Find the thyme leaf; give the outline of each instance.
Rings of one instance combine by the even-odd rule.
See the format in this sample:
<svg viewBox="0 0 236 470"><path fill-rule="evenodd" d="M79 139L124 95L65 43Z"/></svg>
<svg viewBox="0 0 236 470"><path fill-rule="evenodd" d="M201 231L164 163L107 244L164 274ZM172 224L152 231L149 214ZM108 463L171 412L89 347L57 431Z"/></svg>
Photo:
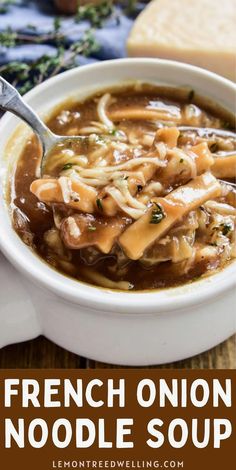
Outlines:
<svg viewBox="0 0 236 470"><path fill-rule="evenodd" d="M221 224L222 229L222 233L223 235L227 235L231 230L232 232L232 225L227 223L223 223L225 224Z"/></svg>
<svg viewBox="0 0 236 470"><path fill-rule="evenodd" d="M158 203L154 203L156 207L155 207L152 211L150 222L152 224L158 224L165 218L165 214L162 208Z"/></svg>
<svg viewBox="0 0 236 470"><path fill-rule="evenodd" d="M98 198L97 200L96 198L96 203L99 210L103 210L102 200Z"/></svg>
<svg viewBox="0 0 236 470"><path fill-rule="evenodd" d="M62 171L65 171L71 169L73 165L72 163L68 163L64 165L62 169Z"/></svg>
<svg viewBox="0 0 236 470"><path fill-rule="evenodd" d="M61 18L57 16L57 17L54 18L54 22L53 23L54 27L54 31L57 32L59 32L61 28L62 23Z"/></svg>
<svg viewBox="0 0 236 470"><path fill-rule="evenodd" d="M2 46L8 48L14 47L16 44L17 35L16 33L12 31L10 27L9 27L4 31L0 32L0 46Z"/></svg>
<svg viewBox="0 0 236 470"><path fill-rule="evenodd" d="M119 134L119 130L118 132L117 129L111 129L113 130L109 130L108 134L114 136L115 136Z"/></svg>

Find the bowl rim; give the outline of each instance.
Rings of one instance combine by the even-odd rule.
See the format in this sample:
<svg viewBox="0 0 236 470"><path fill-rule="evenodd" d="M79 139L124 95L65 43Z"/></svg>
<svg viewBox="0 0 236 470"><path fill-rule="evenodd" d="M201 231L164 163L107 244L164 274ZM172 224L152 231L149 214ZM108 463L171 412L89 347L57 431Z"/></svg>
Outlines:
<svg viewBox="0 0 236 470"><path fill-rule="evenodd" d="M110 290L86 284L68 277L56 271L48 265L27 247L14 231L11 224L8 208L5 203L0 203L0 214L3 210L3 221L0 233L0 246L2 251L15 267L35 283L68 301L78 304L86 308L91 308L97 311L132 313L140 314L159 313L181 309L186 309L202 303L208 302L214 297L219 296L228 290L233 288L235 283L233 274L235 271L236 263L232 263L221 271L210 276L203 278L191 283L176 287L161 290L130 292ZM232 82L209 71L190 65L178 62L160 59L138 58L118 59L90 64L64 72L43 82L25 95L27 101L66 78L74 77L81 72L94 73L97 68L118 67L122 65L130 66L131 64L146 65L157 67L167 66L174 70L190 71L227 87L236 92L236 85ZM10 126L12 116L7 112L0 122L0 133L2 128ZM99 90L103 87L99 85Z"/></svg>

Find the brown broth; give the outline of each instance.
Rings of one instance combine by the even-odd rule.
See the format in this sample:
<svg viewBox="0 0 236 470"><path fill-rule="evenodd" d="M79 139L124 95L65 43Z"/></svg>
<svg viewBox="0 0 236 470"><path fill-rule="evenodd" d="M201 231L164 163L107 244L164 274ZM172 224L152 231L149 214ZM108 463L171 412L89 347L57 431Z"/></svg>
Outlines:
<svg viewBox="0 0 236 470"><path fill-rule="evenodd" d="M40 148L36 138L32 137L27 143L19 160L14 177L14 192L15 196L12 200L14 228L24 242L31 246L36 253L48 263L62 273L88 283L88 279L82 272L84 266L89 266L88 256L84 256L84 250L70 250L70 260L74 267L74 272L68 272L67 268L59 264L55 255L48 247L44 240L44 233L54 226L53 216L51 208L36 198L30 191L30 184L35 178L35 170L40 153ZM186 274L179 275L179 265L165 262L149 268L144 267L140 262L128 260L124 270L117 271L115 255L98 254L96 258L92 263L98 272L115 281L126 280L133 284L134 290L155 289L179 285L202 275L208 268L204 262L197 264ZM52 115L47 124L54 133L61 135L76 134L81 126L86 127L92 120L97 120L96 99L100 94L79 103L65 103ZM146 106L151 102L159 100L177 107L181 110L185 104L189 102L189 92L148 86L140 91L136 91L131 88L112 91L118 100L110 107L114 110L124 107L137 106ZM209 103L198 97L194 97L194 102L200 106L203 111L201 127L233 128L233 118L224 110ZM144 122L139 122L134 125L152 129L152 124ZM123 129L127 126L132 126L132 123L126 121L118 124L119 128ZM217 265L209 268L217 268Z"/></svg>

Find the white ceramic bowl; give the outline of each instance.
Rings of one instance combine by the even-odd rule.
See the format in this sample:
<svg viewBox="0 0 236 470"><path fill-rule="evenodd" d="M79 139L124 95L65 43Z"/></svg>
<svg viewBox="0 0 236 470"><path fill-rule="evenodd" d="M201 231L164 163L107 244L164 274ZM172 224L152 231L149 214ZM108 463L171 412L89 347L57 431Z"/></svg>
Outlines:
<svg viewBox="0 0 236 470"><path fill-rule="evenodd" d="M35 337L41 333L58 344L80 355L102 361L126 365L145 365L165 363L182 359L199 353L219 343L236 331L234 276L235 272L235 263L211 277L180 287L146 293L114 292L90 286L68 278L56 272L42 261L23 243L12 229L8 210L4 201L6 173L12 157L16 158L28 133L24 123L16 132L15 143L8 143L9 139L19 123L18 119L7 113L0 122L0 176L1 180L0 211L0 249L21 274L17 274L2 257L0 261L0 346ZM137 79L146 82L176 86L187 86L204 96L212 99L234 112L235 84L207 71L187 65L175 62L151 59L125 59L84 66L62 74L45 82L26 95L26 101L41 114L45 115L59 103L70 96L81 98L101 88Z"/></svg>

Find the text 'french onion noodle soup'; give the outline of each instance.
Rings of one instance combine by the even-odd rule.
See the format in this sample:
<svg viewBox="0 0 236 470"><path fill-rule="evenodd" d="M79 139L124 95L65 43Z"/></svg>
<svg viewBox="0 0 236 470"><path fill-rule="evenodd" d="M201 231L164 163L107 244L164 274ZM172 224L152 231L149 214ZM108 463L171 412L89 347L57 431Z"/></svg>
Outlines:
<svg viewBox="0 0 236 470"><path fill-rule="evenodd" d="M178 285L216 271L224 266L236 256L235 225L236 216L235 193L233 187L221 180L232 181L235 175L236 163L236 139L231 115L195 96L193 92L137 84L129 87L102 92L76 104L67 103L53 115L48 124L55 133L62 135L82 135L88 137L81 142L69 141L57 146L52 152L45 168L43 178L37 177L37 165L40 155L40 147L35 136L28 140L17 165L11 192L11 206L14 228L25 243L57 270L79 280L103 287L124 290L154 289Z"/></svg>

